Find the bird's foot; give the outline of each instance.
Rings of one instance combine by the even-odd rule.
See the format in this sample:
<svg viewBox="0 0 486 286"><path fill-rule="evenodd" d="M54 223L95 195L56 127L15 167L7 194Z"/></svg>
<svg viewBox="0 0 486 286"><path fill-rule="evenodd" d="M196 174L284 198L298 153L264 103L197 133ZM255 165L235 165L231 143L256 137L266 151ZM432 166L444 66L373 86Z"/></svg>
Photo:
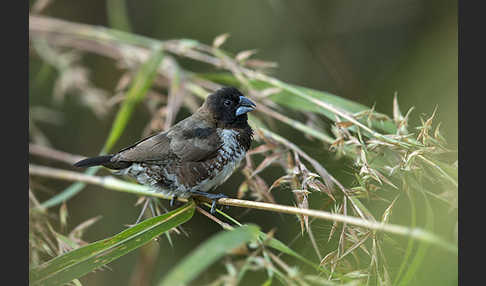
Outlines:
<svg viewBox="0 0 486 286"><path fill-rule="evenodd" d="M193 193L191 194L202 196L212 201L212 203L210 213L213 214L215 213L215 208L217 200L221 198L227 198L229 197L225 195L220 193L218 194L213 194L195 190L190 192Z"/></svg>

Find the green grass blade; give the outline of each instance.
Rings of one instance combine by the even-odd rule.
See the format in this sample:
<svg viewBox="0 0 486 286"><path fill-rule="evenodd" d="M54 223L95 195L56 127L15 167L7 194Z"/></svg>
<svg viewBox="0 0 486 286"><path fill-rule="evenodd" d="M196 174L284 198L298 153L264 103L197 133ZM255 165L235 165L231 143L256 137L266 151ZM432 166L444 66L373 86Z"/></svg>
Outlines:
<svg viewBox="0 0 486 286"><path fill-rule="evenodd" d="M60 193L49 199L45 201L37 207L35 207L41 209L48 208L58 205L72 197L81 191L86 185L85 183L78 182L70 185L70 186ZM94 167L89 169L84 172L87 175L93 175L98 171L100 167Z"/></svg>
<svg viewBox="0 0 486 286"><path fill-rule="evenodd" d="M108 21L111 27L116 29L125 31L129 32L131 31L131 27L126 8L126 0L108 0L106 3L107 7L107 11Z"/></svg>
<svg viewBox="0 0 486 286"><path fill-rule="evenodd" d="M411 285L411 280L414 279L415 275L420 268L427 251L430 246L430 244L426 242L420 241L418 244L416 253L414 257L411 261L407 268L407 272L403 276L398 285ZM433 211L430 205L426 195L422 193L425 202L426 210L426 222L425 229L428 231L433 232L434 216Z"/></svg>
<svg viewBox="0 0 486 286"><path fill-rule="evenodd" d="M136 105L143 99L152 84L157 72L157 70L164 56L163 49L160 47L155 50L151 56L142 66L138 72L132 84L120 109L117 114L108 138L102 152L108 152L113 146L119 138L124 130Z"/></svg>
<svg viewBox="0 0 486 286"><path fill-rule="evenodd" d="M319 271L323 271L329 274L327 270L319 265L311 261L293 250L284 243L274 237L270 237L265 233L259 230L258 235L258 239L269 247L296 258L302 262ZM220 210L217 210L217 212L238 226L242 226L241 223L232 217ZM205 204L209 207L211 205Z"/></svg>
<svg viewBox="0 0 486 286"><path fill-rule="evenodd" d="M55 258L31 270L29 274L30 285L60 285L82 276L142 246L163 233L187 221L193 216L195 208L195 202L189 202L183 206L166 214L148 219L112 237L82 247Z"/></svg>
<svg viewBox="0 0 486 286"><path fill-rule="evenodd" d="M271 247L281 252L289 255L294 257L307 264L315 269L322 269L318 264L314 263L306 258L302 256L290 248L284 243L277 239L269 236L265 233L260 231L258 233L258 237L260 241L265 242L267 246ZM215 210L220 214L238 226L242 226L242 224L238 221L232 217L220 210ZM210 205L206 203L206 206L210 207Z"/></svg>
<svg viewBox="0 0 486 286"><path fill-rule="evenodd" d="M158 285L165 286L185 285L196 277L213 263L229 251L241 245L257 238L260 229L254 225L245 225L230 231L225 231L218 233L202 244L186 257L178 264L160 281Z"/></svg>
<svg viewBox="0 0 486 286"><path fill-rule="evenodd" d="M414 245L415 240L413 239L409 239L405 253L403 256L402 262L399 269L397 276L395 278L393 285L397 285L397 283L407 267L409 259L412 253ZM407 191L408 199L409 197L411 211L410 216L410 227L415 228L416 226L416 213L415 202L410 191Z"/></svg>
<svg viewBox="0 0 486 286"><path fill-rule="evenodd" d="M159 66L164 56L162 48L156 48L151 56L142 66L138 72L118 113L112 126L110 133L100 154L106 154L114 145L120 137L126 126L136 105L144 98L156 75L158 66ZM66 201L81 191L87 184L77 182L71 185L60 193L41 204L40 207L47 208L58 205L64 201ZM85 171L85 174L94 175L100 168L91 168Z"/></svg>
<svg viewBox="0 0 486 286"><path fill-rule="evenodd" d="M280 241L274 238L268 238L267 234L260 232L259 234L259 238L263 241L265 241L265 244L270 247L275 249L281 252L294 257L307 264L315 269L320 270L324 270L319 265L313 262L302 256L296 252Z"/></svg>

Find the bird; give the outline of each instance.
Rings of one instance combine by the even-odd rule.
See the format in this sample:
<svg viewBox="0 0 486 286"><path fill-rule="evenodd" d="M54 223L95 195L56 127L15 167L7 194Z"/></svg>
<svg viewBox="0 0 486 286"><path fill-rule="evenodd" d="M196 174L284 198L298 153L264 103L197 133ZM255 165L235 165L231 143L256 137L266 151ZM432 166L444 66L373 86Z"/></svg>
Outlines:
<svg viewBox="0 0 486 286"><path fill-rule="evenodd" d="M249 149L253 139L253 131L248 122L248 112L255 110L256 104L246 97L235 87L225 86L208 95L203 104L190 116L180 121L167 130L154 134L135 143L113 154L93 157L76 162L73 166L82 167L103 166L114 171L115 175L125 175L133 178L141 184L146 186L171 198L171 207L176 198L188 198L194 196L200 196L208 198L212 203L210 212L214 213L217 199L228 197L224 194L212 192L229 178L240 164Z"/></svg>

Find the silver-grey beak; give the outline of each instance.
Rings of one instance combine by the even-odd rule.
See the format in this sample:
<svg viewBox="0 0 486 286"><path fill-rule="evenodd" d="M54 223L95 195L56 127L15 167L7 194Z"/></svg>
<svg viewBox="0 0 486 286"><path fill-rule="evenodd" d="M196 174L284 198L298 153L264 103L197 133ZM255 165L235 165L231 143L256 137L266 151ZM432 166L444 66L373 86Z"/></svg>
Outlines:
<svg viewBox="0 0 486 286"><path fill-rule="evenodd" d="M247 98L243 96L240 96L239 99L239 106L236 110L236 116L240 116L241 115L254 110L256 106L252 101Z"/></svg>

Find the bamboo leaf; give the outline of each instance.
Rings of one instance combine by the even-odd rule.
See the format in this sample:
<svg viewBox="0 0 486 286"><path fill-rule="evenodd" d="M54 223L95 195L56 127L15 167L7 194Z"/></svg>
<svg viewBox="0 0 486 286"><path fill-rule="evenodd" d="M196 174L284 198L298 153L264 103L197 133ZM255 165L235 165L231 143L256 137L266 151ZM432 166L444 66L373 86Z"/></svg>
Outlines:
<svg viewBox="0 0 486 286"><path fill-rule="evenodd" d="M31 270L29 274L30 285L61 285L72 280L80 277L144 245L156 237L169 230L185 222L191 218L195 209L195 202L190 202L179 208L166 214L148 219L110 238L95 242L57 257Z"/></svg>
<svg viewBox="0 0 486 286"><path fill-rule="evenodd" d="M409 285L414 278L421 265L430 245L429 243L423 241L419 241L418 244L415 256L414 257L407 266L407 270L403 277L400 281L398 285ZM426 216L425 229L431 232L433 231L434 217L433 211L428 200L426 194L422 193L424 200L426 208Z"/></svg>
<svg viewBox="0 0 486 286"><path fill-rule="evenodd" d="M107 15L110 26L116 29L125 31L129 32L131 31L131 27L126 7L126 0L109 0L106 2L107 8Z"/></svg>
<svg viewBox="0 0 486 286"><path fill-rule="evenodd" d="M160 46L157 50L156 48L151 56L142 66L138 72L132 84L120 109L117 114L108 138L103 149L102 153L109 151L120 137L126 126L136 105L144 98L148 90L152 84L157 72L157 70L164 56L163 50Z"/></svg>
<svg viewBox="0 0 486 286"><path fill-rule="evenodd" d="M223 45L230 36L230 34L229 33L225 33L218 36L213 40L213 44L211 45L215 48L218 48Z"/></svg>
<svg viewBox="0 0 486 286"><path fill-rule="evenodd" d="M163 286L168 285L172 286L186 284L195 278L204 270L221 257L228 252L244 243L249 242L257 238L260 229L254 225L246 225L234 229L230 231L226 231L218 233L202 244L186 257L177 265L157 284Z"/></svg>
<svg viewBox="0 0 486 286"><path fill-rule="evenodd" d="M318 106L315 104L301 97L296 96L288 91L282 89L280 92L269 95L267 98L281 105L295 110L319 113L329 118L330 120L335 121L335 114ZM300 91L311 97L333 105L350 113L356 113L369 110L369 107L346 99L327 92L320 91L286 83L287 85ZM199 77L224 84L239 86L240 82L231 74L227 73L213 73L209 74L197 74ZM392 134L396 132L396 128L393 122L385 121L371 120L372 127L383 131ZM274 87L269 83L259 80L250 80L252 87L258 90L263 90Z"/></svg>
<svg viewBox="0 0 486 286"><path fill-rule="evenodd" d="M279 251L294 257L307 264L317 270L325 270L317 264L309 260L296 252L290 248L285 244L279 240L277 239L268 237L268 235L262 232L259 233L259 238L267 243L266 244L266 245Z"/></svg>
<svg viewBox="0 0 486 286"><path fill-rule="evenodd" d="M412 254L412 251L414 247L415 242L413 239L409 239L407 245L407 247L403 256L402 262L398 271L395 277L395 281L394 281L393 285L397 285L397 283L401 277L408 265L409 258ZM405 180L406 179L402 179L404 180L403 188L410 202L410 226L412 227L416 227L416 212L415 201L409 189L409 187Z"/></svg>
<svg viewBox="0 0 486 286"><path fill-rule="evenodd" d="M86 185L86 184L81 182L77 182L72 184L60 193L49 199L44 202L37 207L36 208L40 209L45 208L49 208L58 205L72 197L81 191ZM90 168L84 172L84 174L89 175L93 175L101 168L98 166Z"/></svg>
<svg viewBox="0 0 486 286"><path fill-rule="evenodd" d="M117 114L109 135L101 152L101 154L105 154L112 148L123 132L127 124L136 105L144 98L156 75L157 69L161 62L164 56L162 48L160 47L155 49L152 55L142 66L138 72L130 88L123 104ZM46 201L42 203L39 207L48 208L59 204L69 199L81 191L86 185L86 184L78 182L71 185L60 193ZM85 174L94 175L99 169L99 167L94 167L85 171Z"/></svg>
<svg viewBox="0 0 486 286"><path fill-rule="evenodd" d="M259 231L258 235L258 239L263 242L268 246L277 250L283 253L287 254L296 258L314 268L322 270L322 268L317 264L313 262L302 256L290 248L284 243L277 239L263 232ZM229 220L239 226L242 226L241 223L232 217L220 210L217 210L218 213L222 215ZM210 206L208 203L207 205L209 208Z"/></svg>

